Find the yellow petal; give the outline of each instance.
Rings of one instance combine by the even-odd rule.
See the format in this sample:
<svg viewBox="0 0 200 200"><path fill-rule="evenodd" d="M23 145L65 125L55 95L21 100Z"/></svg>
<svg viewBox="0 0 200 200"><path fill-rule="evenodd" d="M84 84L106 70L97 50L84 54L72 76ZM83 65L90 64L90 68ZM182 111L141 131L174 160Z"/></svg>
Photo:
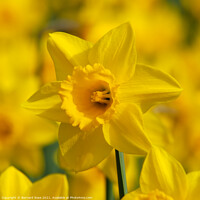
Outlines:
<svg viewBox="0 0 200 200"><path fill-rule="evenodd" d="M67 75L71 75L73 70L74 66L86 66L88 63L88 51L92 46L92 44L75 36L65 33L60 32L56 32L51 34L48 40L48 49L51 56L54 62L56 72L57 80L63 80L67 78Z"/></svg>
<svg viewBox="0 0 200 200"><path fill-rule="evenodd" d="M105 181L105 177L103 173L98 169L96 168L91 168L93 169L85 170L87 171L77 173L74 175L69 176L69 180L68 178L70 185L69 192L69 196L73 196L78 197L78 196L83 197L92 197L93 200L104 200L105 198L106 192Z"/></svg>
<svg viewBox="0 0 200 200"><path fill-rule="evenodd" d="M62 123L60 127L59 134L58 138L60 147L61 155L61 162L62 167L64 165L66 170L75 171L82 171L90 168L97 165L100 162L110 153L112 149L106 142L103 136L103 134L101 128L98 128L94 130L89 132L85 132L81 131L78 127L74 127L69 124Z"/></svg>
<svg viewBox="0 0 200 200"><path fill-rule="evenodd" d="M21 172L17 170L17 169L13 167L10 167L2 173L0 177L0 195L6 197L10 197L15 196L15 197L24 195L27 189L29 189L32 185L31 181Z"/></svg>
<svg viewBox="0 0 200 200"><path fill-rule="evenodd" d="M172 100L177 97L178 97L181 91L180 85L178 83L174 78L167 74L159 70L152 67L143 65L141 64L137 64L135 71L135 73L131 80L127 82L120 85L118 91L118 97L121 102L132 102L136 103L140 105L143 111L144 111L148 110L151 106L156 104Z"/></svg>
<svg viewBox="0 0 200 200"><path fill-rule="evenodd" d="M116 109L116 113L113 115L111 120L103 125L103 128L104 136L107 142L113 147L120 151L126 153L139 154L145 154L150 149L151 145L146 135L145 134L143 129L142 114L140 110L137 105L131 104L119 104Z"/></svg>
<svg viewBox="0 0 200 200"><path fill-rule="evenodd" d="M12 162L15 163L16 166L20 166L21 169L26 173L34 177L37 176L41 175L44 171L44 156L42 150L38 148L32 147L31 149L29 145L29 147L16 147L14 152L13 153L13 158Z"/></svg>
<svg viewBox="0 0 200 200"><path fill-rule="evenodd" d="M58 127L58 123L35 116L32 115L33 114L28 111L26 112L29 112L29 117L30 115L31 113L31 117L28 120L28 116L26 119L27 119L27 123L29 123L29 130L28 134L24 134L23 137L23 145L28 146L28 147L33 146L33 145L38 147L45 146L54 142L57 140ZM35 125L36 123L37 125L37 126Z"/></svg>
<svg viewBox="0 0 200 200"><path fill-rule="evenodd" d="M140 189L137 190L132 192L126 195L125 196L125 197L121 199L124 200L174 200L173 198L167 195L163 192L156 189L157 190L151 191L151 192L147 194L141 193Z"/></svg>
<svg viewBox="0 0 200 200"><path fill-rule="evenodd" d="M116 162L115 155L115 150L113 149L112 151L106 159L104 159L100 164L99 162L98 168L101 169L105 176L114 183L116 184L118 183L117 174Z"/></svg>
<svg viewBox="0 0 200 200"><path fill-rule="evenodd" d="M196 172L192 172L188 174L187 173L188 187L188 192L186 200L199 200L200 198L200 190L199 192L200 186L200 171L194 171Z"/></svg>
<svg viewBox="0 0 200 200"><path fill-rule="evenodd" d="M135 42L134 35L131 27L129 23L125 23L110 31L99 40L93 47L90 51L89 54L89 58L90 64L100 63L101 64L106 68L108 68L115 76L119 83L129 80L133 75L134 73L136 61L136 57Z"/></svg>
<svg viewBox="0 0 200 200"><path fill-rule="evenodd" d="M161 146L162 147L166 147L170 142L170 134L166 129L166 128L163 124L160 119L155 113L151 112L148 112L143 115L144 124L144 128L146 133L150 139L151 142L155 145Z"/></svg>
<svg viewBox="0 0 200 200"><path fill-rule="evenodd" d="M140 183L141 191L144 193L150 193L150 192L155 190L159 190L172 197L176 200L177 199L185 199L186 195L187 187L187 181L185 172L183 168L179 162L175 160L175 159L162 149L154 146L147 156L144 162L142 170L140 179Z"/></svg>
<svg viewBox="0 0 200 200"><path fill-rule="evenodd" d="M34 94L23 104L23 107L30 110L34 112L38 115L46 118L49 119L61 122L68 122L69 119L68 118L64 110L61 109L61 106L62 102L60 97L58 93L60 89L60 86L61 82L50 82L52 83L48 83L42 87Z"/></svg>
<svg viewBox="0 0 200 200"><path fill-rule="evenodd" d="M140 189L141 188L138 189L127 194L121 199L124 200L148 200L148 198L144 199L140 198L140 196L142 193Z"/></svg>
<svg viewBox="0 0 200 200"><path fill-rule="evenodd" d="M123 200L139 200L139 198L136 198L138 197L134 194L130 193L126 194L122 199Z"/></svg>
<svg viewBox="0 0 200 200"><path fill-rule="evenodd" d="M34 183L33 184L31 188L27 193L27 197L28 196L42 197L42 199L46 197L65 197L65 199L68 195L68 183L65 175L63 174L51 174L40 180Z"/></svg>

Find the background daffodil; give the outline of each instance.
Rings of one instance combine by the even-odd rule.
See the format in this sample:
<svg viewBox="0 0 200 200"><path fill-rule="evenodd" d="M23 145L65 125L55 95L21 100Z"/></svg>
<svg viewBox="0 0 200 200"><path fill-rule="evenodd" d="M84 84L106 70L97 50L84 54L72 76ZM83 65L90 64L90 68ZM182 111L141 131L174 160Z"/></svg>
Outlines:
<svg viewBox="0 0 200 200"><path fill-rule="evenodd" d="M47 8L44 0L40 1L36 0L37 1L29 0L8 0L6 1L2 0L0 3L0 38L6 39L15 38L23 35L24 36L37 31L42 24L44 24L45 19L47 14Z"/></svg>
<svg viewBox="0 0 200 200"><path fill-rule="evenodd" d="M0 164L0 172L1 172L11 165L17 167L22 170L27 174L33 177L38 177L43 173L46 166L45 165L43 149L46 146L55 142L57 138L56 133L58 129L58 125L52 121L47 120L40 118L36 116L32 116L28 111L20 107L21 103L25 101L30 94L38 87L38 80L34 77L30 78L24 79L17 83L17 88L12 85L12 90L8 89L4 91L6 94L1 93L0 106Z"/></svg>
<svg viewBox="0 0 200 200"><path fill-rule="evenodd" d="M96 165L104 159L110 153L113 148L125 153L144 154L150 149L151 143L145 134L143 128L142 113L148 110L152 105L171 100L178 96L181 90L179 85L174 78L163 72L152 67L140 64L136 64L136 55L134 34L129 23L125 23L112 30L105 35L94 45L89 42L68 34L60 32L52 33L48 41L48 48L55 65L57 81L46 84L38 91L25 103L25 107L36 112L38 115L61 122L59 130L59 143L62 160L65 164L67 169L75 171L85 170Z"/></svg>
<svg viewBox="0 0 200 200"><path fill-rule="evenodd" d="M140 187L139 189L128 194L122 200L143 200L147 199L166 200L196 200L200 198L200 193L199 195L198 189L200 186L200 172L198 171L193 172L186 174L183 168L179 162L174 158L162 149L157 147L153 147L146 157L142 170L140 178Z"/></svg>
<svg viewBox="0 0 200 200"><path fill-rule="evenodd" d="M104 175L99 169L94 167L88 170L82 172L76 173L72 173L68 176L69 186L69 196L70 196L79 197L77 196L84 197L91 197L94 199L99 199L104 200L106 195L106 181Z"/></svg>
<svg viewBox="0 0 200 200"><path fill-rule="evenodd" d="M12 166L8 168L1 174L0 179L0 198L3 199L7 199L13 197L21 200L27 198L27 199L34 198L34 199L39 198L43 198L48 197L52 198L57 197L68 197L68 183L65 175L61 174L52 174L47 176L40 180L33 183L21 172Z"/></svg>

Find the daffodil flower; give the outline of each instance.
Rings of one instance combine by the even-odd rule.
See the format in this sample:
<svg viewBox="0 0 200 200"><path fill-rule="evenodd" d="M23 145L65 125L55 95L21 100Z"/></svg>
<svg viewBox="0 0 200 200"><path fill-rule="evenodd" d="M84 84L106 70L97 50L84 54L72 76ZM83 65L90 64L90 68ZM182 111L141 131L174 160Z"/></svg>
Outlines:
<svg viewBox="0 0 200 200"><path fill-rule="evenodd" d="M122 200L196 200L200 199L200 195L199 191L200 185L200 171L196 171L186 174L181 164L174 158L162 149L154 146L147 156L144 162L140 178L140 187L139 189L128 194Z"/></svg>
<svg viewBox="0 0 200 200"><path fill-rule="evenodd" d="M11 93L8 89L5 94L1 95L0 114L0 173L4 170L11 165L17 166L21 169L27 174L32 177L38 177L43 173L44 169L44 158L43 147L48 145L56 141L57 137L56 132L57 134L58 127L57 123L34 116L28 111L23 109L20 107L21 103L25 101L29 95L38 88L38 80L34 77L29 77L25 79L22 75L21 78L23 81L17 83L17 87L12 91L16 91Z"/></svg>
<svg viewBox="0 0 200 200"><path fill-rule="evenodd" d="M60 147L61 159L69 170L76 171L85 170L96 165L106 157L107 157L113 148L125 153L138 154L145 154L151 148L151 143L143 131L142 111L147 111L152 105L171 100L178 96L181 90L179 85L174 78L163 72L152 67L140 64L136 64L136 55L134 34L129 23L125 23L107 33L94 45L89 42L68 34L60 32L52 33L48 41L48 48L55 65L57 81L46 84L29 99L25 105L25 107L36 112L38 115L61 122L58 139Z"/></svg>
<svg viewBox="0 0 200 200"><path fill-rule="evenodd" d="M78 197L78 196L85 197L93 197L91 198L95 200L98 199L105 200L106 194L106 187L105 185L106 183L104 174L97 168L96 169L95 167L88 170L82 172L76 173L72 173L68 176L69 186L69 196L73 196Z"/></svg>
<svg viewBox="0 0 200 200"><path fill-rule="evenodd" d="M8 0L6 1L0 1L0 28L1 26L0 34L0 38L2 39L13 38L13 39L20 36L24 38L24 36L29 34L33 32L38 29L39 26L44 22L47 11L46 6L42 6L41 2L40 1L28 0L12 1L14 0ZM2 46L2 41L1 44Z"/></svg>
<svg viewBox="0 0 200 200"><path fill-rule="evenodd" d="M61 174L52 174L47 176L40 180L33 183L21 172L12 166L8 168L1 174L0 179L0 198L3 199L12 199L10 198L19 199L25 199L35 198L33 199L56 198L63 197L67 198L68 196L68 183L65 175Z"/></svg>

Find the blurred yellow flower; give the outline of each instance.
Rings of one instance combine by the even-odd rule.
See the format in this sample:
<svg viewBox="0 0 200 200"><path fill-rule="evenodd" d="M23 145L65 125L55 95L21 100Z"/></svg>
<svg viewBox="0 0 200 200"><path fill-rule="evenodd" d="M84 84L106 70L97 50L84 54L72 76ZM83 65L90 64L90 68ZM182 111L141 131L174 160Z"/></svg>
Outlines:
<svg viewBox="0 0 200 200"><path fill-rule="evenodd" d="M46 13L47 12L47 8L45 4L45 0L38 1L40 0L1 0L0 3L0 39L5 38L3 39L15 37L22 35L24 36L31 33L35 33L38 29L40 25L44 22Z"/></svg>
<svg viewBox="0 0 200 200"><path fill-rule="evenodd" d="M177 161L170 155L161 148L153 147L147 156L144 162L140 178L140 187L139 189L128 194L122 200L154 200L152 199L159 200L198 200L200 197L199 191L200 184L199 179L200 181L200 171L192 172L186 175L185 171L179 162Z"/></svg>
<svg viewBox="0 0 200 200"><path fill-rule="evenodd" d="M61 154L68 170L77 171L85 170L96 165L104 159L110 153L113 148L126 153L141 154L145 154L149 149L151 144L143 130L142 113L148 110L152 105L174 99L179 95L181 90L179 84L169 75L159 70L140 64L136 64L136 60L135 41L132 29L129 23L125 23L109 32L94 45L77 37L61 32L51 34L48 43L48 48L54 62L58 81L46 84L27 101L24 106L41 116L58 121L62 122L59 131L59 141Z"/></svg>
<svg viewBox="0 0 200 200"><path fill-rule="evenodd" d="M156 108L157 113L166 126L166 127L171 134L173 141L167 148L167 151L171 153L176 159L180 161L184 168L188 171L198 170L200 163L200 147L199 143L200 139L200 124L199 120L200 106L199 102L200 93L199 82L200 72L199 68L200 64L199 55L200 57L199 48L200 41L198 37L195 41L195 43L189 46L184 46L184 48L179 48L175 51L168 52L167 54L160 54L155 62L152 63L153 65L160 66L174 76L179 82L184 89L184 91L179 98L175 101L171 103L166 106L160 106Z"/></svg>
<svg viewBox="0 0 200 200"><path fill-rule="evenodd" d="M48 82L55 81L56 79L55 70L53 62L50 55L49 54L46 45L47 38L50 37L47 35L49 34L45 32L44 34L43 32L43 36L41 40L40 49L41 51L39 57L40 55L42 64L41 62L42 67L40 77L43 85L44 84Z"/></svg>
<svg viewBox="0 0 200 200"><path fill-rule="evenodd" d="M23 200L21 199L39 198L43 199L48 197L52 199L52 198L57 197L68 197L68 183L65 175L61 174L52 174L47 176L40 180L33 183L21 172L15 168L11 166L2 173L0 177L0 198L3 199L13 198Z"/></svg>
<svg viewBox="0 0 200 200"><path fill-rule="evenodd" d="M27 37L18 37L17 40L11 39L8 41L1 41L0 48L0 58L1 62L0 73L0 93L4 93L2 94L5 95L15 91L18 84L21 84L22 80L27 78L33 76L33 75L37 69L38 63L37 50L35 42L36 41Z"/></svg>
<svg viewBox="0 0 200 200"><path fill-rule="evenodd" d="M5 95L1 94L0 117L0 160L1 164L0 167L0 171L2 171L10 165L16 166L31 176L38 176L43 172L44 168L44 161L42 148L56 140L56 136L58 125L55 123L36 117L32 116L28 111L20 107L20 105L33 91L37 88L38 84L38 80L34 78L22 79L17 85L17 88L13 89L13 91Z"/></svg>
<svg viewBox="0 0 200 200"><path fill-rule="evenodd" d="M101 37L105 31L110 29L114 27L118 24L129 20L134 28L137 40L137 48L139 61L145 58L150 60L155 57L162 52L170 51L180 45L184 38L185 34L183 27L183 21L180 14L178 10L169 3L165 1L157 0L152 0L148 1L143 0L129 1L123 1L111 0L113 1L100 0L97 2L88 0L84 3L80 13L79 14L79 21L86 26L83 33L85 39L91 41L95 41Z"/></svg>
<svg viewBox="0 0 200 200"><path fill-rule="evenodd" d="M168 130L163 122L160 118L160 116L157 112L156 114L156 109L157 108L153 109L149 112L145 113L143 117L144 123L144 128L150 140L154 145L165 148L174 141L173 140L173 139L171 131Z"/></svg>
<svg viewBox="0 0 200 200"><path fill-rule="evenodd" d="M99 169L95 168L92 168L83 172L76 173L71 174L68 176L69 186L69 195L72 196L91 197L94 199L99 199L104 200L106 196L106 183L104 175Z"/></svg>

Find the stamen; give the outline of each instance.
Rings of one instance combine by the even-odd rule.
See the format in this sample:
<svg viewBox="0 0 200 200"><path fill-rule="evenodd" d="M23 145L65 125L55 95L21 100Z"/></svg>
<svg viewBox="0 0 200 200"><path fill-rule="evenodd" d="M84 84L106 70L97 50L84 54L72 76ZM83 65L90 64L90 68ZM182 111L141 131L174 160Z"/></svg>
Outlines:
<svg viewBox="0 0 200 200"><path fill-rule="evenodd" d="M111 99L111 96L110 91L106 90L102 91L96 91L92 93L91 98L91 102L93 102L103 104L109 104Z"/></svg>

